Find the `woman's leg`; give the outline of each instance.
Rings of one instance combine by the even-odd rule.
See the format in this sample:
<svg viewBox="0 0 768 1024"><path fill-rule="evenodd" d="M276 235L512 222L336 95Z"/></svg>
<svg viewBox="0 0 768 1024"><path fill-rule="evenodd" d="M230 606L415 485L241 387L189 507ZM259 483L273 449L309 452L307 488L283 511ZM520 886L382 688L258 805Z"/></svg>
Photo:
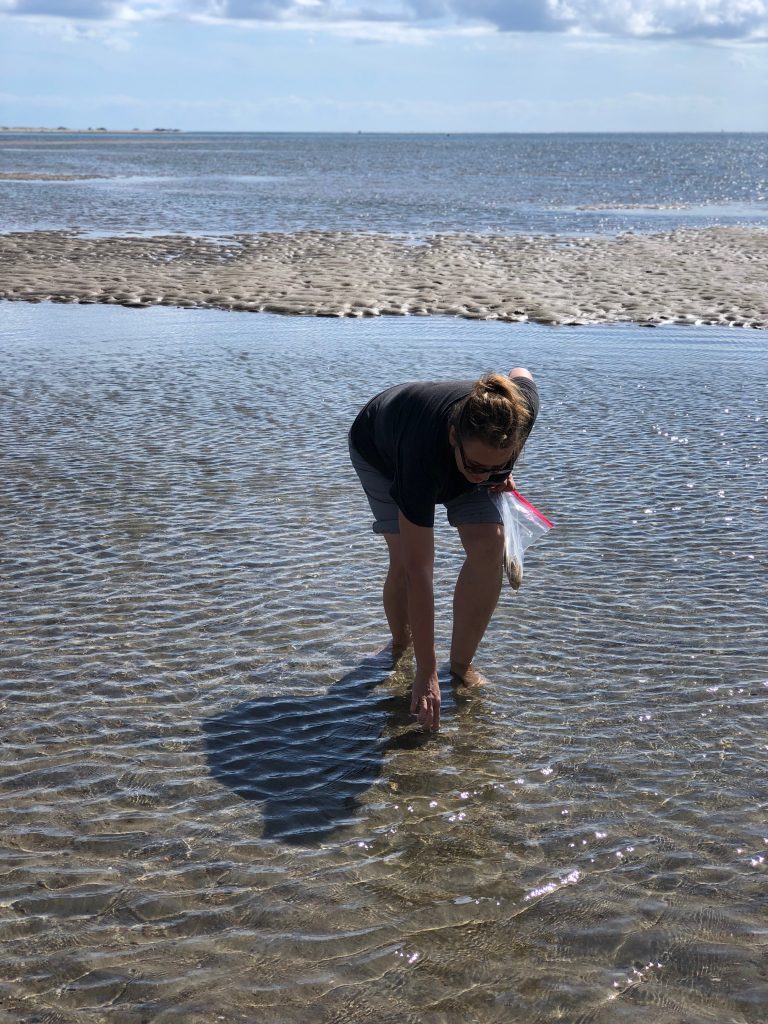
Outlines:
<svg viewBox="0 0 768 1024"><path fill-rule="evenodd" d="M385 533L383 535L387 543L389 554L389 566L383 589L383 603L386 616L392 636L393 655L399 655L410 645L411 637L408 619L408 609L405 571L402 559L399 533Z"/></svg>
<svg viewBox="0 0 768 1024"><path fill-rule="evenodd" d="M389 566L383 589L383 605L392 636L393 655L398 656L409 646L411 638L408 622L406 583L398 527L398 509L390 494L393 481L388 479L364 460L350 443L350 457L354 468L361 482L374 517L374 532L382 534L387 543L389 554Z"/></svg>
<svg viewBox="0 0 768 1024"><path fill-rule="evenodd" d="M479 685L486 680L471 666L478 646L483 637L499 598L502 582L502 555L504 542L503 527L495 523L465 523L457 525L466 556L455 587L453 606L453 629L450 660L451 672L467 686Z"/></svg>

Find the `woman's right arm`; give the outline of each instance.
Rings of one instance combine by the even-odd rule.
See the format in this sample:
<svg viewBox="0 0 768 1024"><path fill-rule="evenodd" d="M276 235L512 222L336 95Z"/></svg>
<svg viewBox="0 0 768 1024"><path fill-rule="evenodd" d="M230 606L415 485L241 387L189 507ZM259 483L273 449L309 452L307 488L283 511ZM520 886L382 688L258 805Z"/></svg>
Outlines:
<svg viewBox="0 0 768 1024"><path fill-rule="evenodd" d="M434 534L432 529L415 525L400 512L399 519L401 547L406 576L409 623L413 642L416 665L411 712L418 714L420 724L427 729L436 730L439 725L441 699L437 673L434 634L434 601L433 582L434 560Z"/></svg>

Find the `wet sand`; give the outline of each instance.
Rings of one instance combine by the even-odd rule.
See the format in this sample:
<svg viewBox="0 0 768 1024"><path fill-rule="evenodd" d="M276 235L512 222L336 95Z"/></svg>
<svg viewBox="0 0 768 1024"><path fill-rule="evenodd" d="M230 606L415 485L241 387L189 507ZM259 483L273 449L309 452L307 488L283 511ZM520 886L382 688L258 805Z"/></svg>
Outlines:
<svg viewBox="0 0 768 1024"><path fill-rule="evenodd" d="M418 240L401 236L317 231L239 235L217 239L183 236L133 237L85 237L69 231L0 234L0 298L12 300L118 304L131 307L160 305L323 316L444 315L475 319L562 324L629 322L644 324L701 324L768 327L768 231L753 228L721 227L699 230L677 230L666 234L579 238L540 236L435 235Z"/></svg>

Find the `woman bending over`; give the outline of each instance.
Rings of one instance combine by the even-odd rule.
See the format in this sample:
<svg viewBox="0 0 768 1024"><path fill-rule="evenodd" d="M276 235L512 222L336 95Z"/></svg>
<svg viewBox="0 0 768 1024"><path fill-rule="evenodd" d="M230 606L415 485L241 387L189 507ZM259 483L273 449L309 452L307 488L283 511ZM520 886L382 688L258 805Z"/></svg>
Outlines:
<svg viewBox="0 0 768 1024"><path fill-rule="evenodd" d="M411 709L424 728L435 729L439 726L440 698L434 640L434 506L445 504L449 523L458 530L466 557L455 586L450 666L454 678L468 688L485 682L472 663L499 597L502 578L503 528L496 493L514 488L511 472L538 415L539 394L529 371L518 366L507 375L491 373L475 381L417 382L393 386L370 400L358 414L349 433L350 458L364 489L374 516L373 531L383 535L389 549L389 566L382 597L396 657L413 643L416 666Z"/></svg>

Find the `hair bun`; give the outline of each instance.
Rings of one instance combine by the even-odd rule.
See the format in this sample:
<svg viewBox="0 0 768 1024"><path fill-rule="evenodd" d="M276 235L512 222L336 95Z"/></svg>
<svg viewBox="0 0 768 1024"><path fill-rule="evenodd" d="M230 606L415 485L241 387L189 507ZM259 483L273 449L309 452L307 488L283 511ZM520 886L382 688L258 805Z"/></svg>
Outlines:
<svg viewBox="0 0 768 1024"><path fill-rule="evenodd" d="M530 409L516 383L508 376L498 373L488 373L475 382L471 392L462 405L457 420L458 428L462 436L478 437L493 447L506 448L513 444L520 449L530 429L532 416Z"/></svg>
<svg viewBox="0 0 768 1024"><path fill-rule="evenodd" d="M501 395L506 398L510 397L512 391L510 379L498 373L492 373L486 375L477 382L486 393L494 395Z"/></svg>

